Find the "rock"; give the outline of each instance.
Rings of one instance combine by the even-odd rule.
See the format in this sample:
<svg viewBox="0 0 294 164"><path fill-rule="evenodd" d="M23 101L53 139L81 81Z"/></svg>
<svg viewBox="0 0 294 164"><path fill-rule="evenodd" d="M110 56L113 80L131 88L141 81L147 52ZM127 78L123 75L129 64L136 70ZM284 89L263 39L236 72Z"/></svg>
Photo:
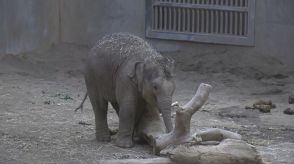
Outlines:
<svg viewBox="0 0 294 164"><path fill-rule="evenodd" d="M47 105L50 105L51 103L51 101L50 100L42 102Z"/></svg>
<svg viewBox="0 0 294 164"><path fill-rule="evenodd" d="M290 103L288 104L294 104L294 95L290 95L289 98L288 102Z"/></svg>
<svg viewBox="0 0 294 164"><path fill-rule="evenodd" d="M274 108L270 105L254 105L254 108L259 110L260 112L267 113L271 112L271 109Z"/></svg>
<svg viewBox="0 0 294 164"><path fill-rule="evenodd" d="M279 74L275 74L271 76L272 78L279 79L284 79L289 77L287 75Z"/></svg>
<svg viewBox="0 0 294 164"><path fill-rule="evenodd" d="M245 107L245 109L258 109L260 112L267 113L271 112L271 109L276 108L276 105L271 102L273 101L269 100L270 101L258 100L260 101L256 101L253 105L252 107L248 106Z"/></svg>
<svg viewBox="0 0 294 164"><path fill-rule="evenodd" d="M285 109L283 113L285 114L292 115L294 114L294 110L290 108L286 108L288 109Z"/></svg>
<svg viewBox="0 0 294 164"><path fill-rule="evenodd" d="M271 100L267 101L261 100L259 100L255 102L253 106L256 105L272 105L272 101Z"/></svg>

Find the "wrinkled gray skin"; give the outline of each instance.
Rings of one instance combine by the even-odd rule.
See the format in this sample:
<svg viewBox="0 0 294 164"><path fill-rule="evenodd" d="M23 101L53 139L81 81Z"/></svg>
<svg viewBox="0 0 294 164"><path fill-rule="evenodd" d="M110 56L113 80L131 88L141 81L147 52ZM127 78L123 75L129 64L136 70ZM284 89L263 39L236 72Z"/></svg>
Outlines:
<svg viewBox="0 0 294 164"><path fill-rule="evenodd" d="M140 123L140 118L146 110L156 110L161 112L167 131L170 132L173 128L171 118L171 107L172 97L175 87L173 79L173 72L174 64L173 60L163 57L141 38L129 34L121 33L117 33L105 37L96 44L92 49L89 56L86 61L85 76L85 80L89 97L95 114L96 132L96 137L98 141L110 141L110 135L107 123L107 116L108 102L110 102L119 116L119 129L116 142L116 145L120 147L133 147L133 142L132 138L136 127ZM152 112L158 115L160 112Z"/></svg>

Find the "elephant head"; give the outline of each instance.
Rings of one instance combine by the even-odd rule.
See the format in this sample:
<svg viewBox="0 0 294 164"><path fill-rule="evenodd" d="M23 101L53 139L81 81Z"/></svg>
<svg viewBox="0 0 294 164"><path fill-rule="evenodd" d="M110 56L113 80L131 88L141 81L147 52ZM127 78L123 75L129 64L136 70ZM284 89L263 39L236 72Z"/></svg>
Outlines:
<svg viewBox="0 0 294 164"><path fill-rule="evenodd" d="M171 110L172 96L175 89L175 84L173 79L174 73L174 60L165 57L160 56L156 57L151 57L147 59L143 62L136 62L134 68L134 72L130 75L137 85L139 91L144 99L151 107L156 108L162 113L163 120L165 124L167 131L170 132L173 128L171 117Z"/></svg>

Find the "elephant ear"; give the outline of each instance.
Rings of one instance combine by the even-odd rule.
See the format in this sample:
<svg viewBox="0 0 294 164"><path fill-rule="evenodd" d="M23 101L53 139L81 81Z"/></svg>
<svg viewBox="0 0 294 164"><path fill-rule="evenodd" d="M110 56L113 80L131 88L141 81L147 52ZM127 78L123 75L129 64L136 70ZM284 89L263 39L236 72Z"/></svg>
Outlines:
<svg viewBox="0 0 294 164"><path fill-rule="evenodd" d="M137 85L139 91L141 92L142 90L143 77L143 73L144 63L142 62L135 62L131 69L130 68L130 73L129 71L128 75L133 83Z"/></svg>

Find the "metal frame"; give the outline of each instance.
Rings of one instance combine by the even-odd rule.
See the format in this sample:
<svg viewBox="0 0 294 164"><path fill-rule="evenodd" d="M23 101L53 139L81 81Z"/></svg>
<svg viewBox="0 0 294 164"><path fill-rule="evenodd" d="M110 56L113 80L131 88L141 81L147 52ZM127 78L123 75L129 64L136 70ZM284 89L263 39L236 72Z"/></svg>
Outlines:
<svg viewBox="0 0 294 164"><path fill-rule="evenodd" d="M254 36L255 28L254 30L255 10L255 0L248 0L248 7L242 7L230 6L220 5L190 4L171 2L164 2L156 0L146 0L146 37L151 38L188 41L209 43L224 44L240 45L249 46L254 46L255 42ZM240 36L212 33L182 32L176 31L160 30L156 30L152 28L153 10L154 5L173 7L187 8L198 9L208 9L226 11L237 11L248 12L248 18L247 16L248 21L247 28L247 36Z"/></svg>

